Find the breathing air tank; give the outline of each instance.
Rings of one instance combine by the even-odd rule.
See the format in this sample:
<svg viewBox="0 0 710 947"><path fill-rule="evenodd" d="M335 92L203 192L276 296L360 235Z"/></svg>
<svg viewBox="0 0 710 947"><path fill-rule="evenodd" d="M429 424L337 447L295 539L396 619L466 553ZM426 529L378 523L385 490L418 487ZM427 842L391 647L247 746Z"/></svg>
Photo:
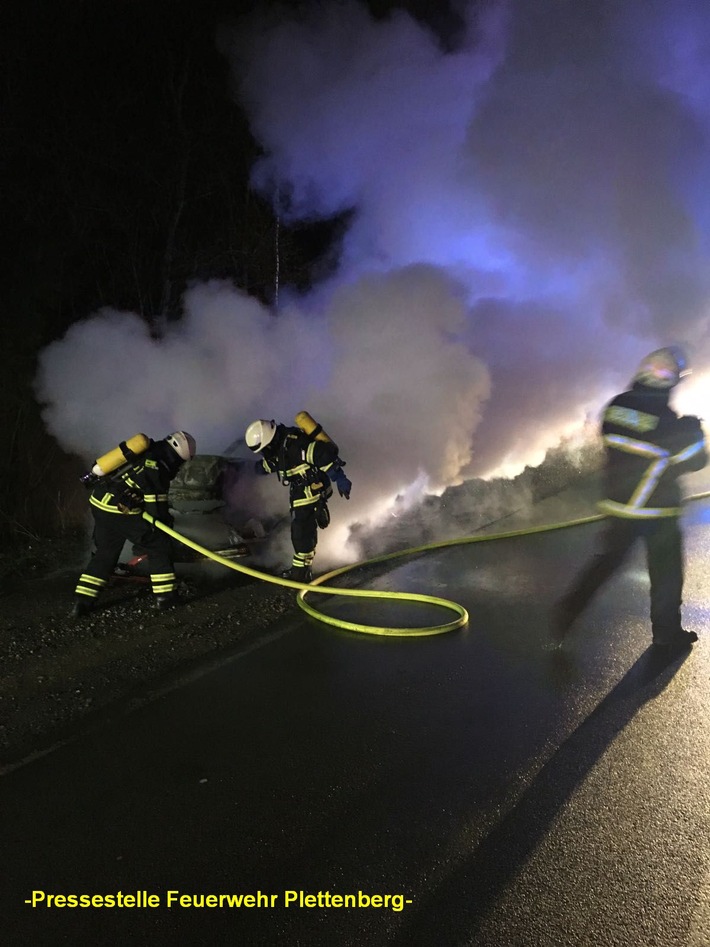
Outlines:
<svg viewBox="0 0 710 947"><path fill-rule="evenodd" d="M298 427L313 440L318 440L326 442L333 443L331 439L323 429L321 425L317 423L307 411L301 411L295 417L295 422Z"/></svg>
<svg viewBox="0 0 710 947"><path fill-rule="evenodd" d="M89 487L100 478L115 471L123 465L130 463L150 446L151 441L144 433L138 433L120 444L97 459L91 470L80 479Z"/></svg>

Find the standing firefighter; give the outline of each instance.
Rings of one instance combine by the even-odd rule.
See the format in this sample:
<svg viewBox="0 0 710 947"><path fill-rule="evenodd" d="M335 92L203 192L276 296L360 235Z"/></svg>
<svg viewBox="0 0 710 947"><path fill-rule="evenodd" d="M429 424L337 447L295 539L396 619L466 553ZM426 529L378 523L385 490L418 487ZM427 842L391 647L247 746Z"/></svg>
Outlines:
<svg viewBox="0 0 710 947"><path fill-rule="evenodd" d="M170 537L141 516L143 510L170 527L172 523L168 502L169 485L184 462L194 457L196 446L194 438L186 432L178 431L156 442L138 434L104 457L109 458L115 453L124 461L124 465L110 474L103 457L83 480L91 487L90 502L95 524L94 533L95 552L76 586L72 616L79 617L93 610L99 593L106 587L126 541L143 547L148 555L151 583L156 606L161 609L172 607L178 600ZM139 441L140 454L129 446L134 441Z"/></svg>
<svg viewBox="0 0 710 947"><path fill-rule="evenodd" d="M601 550L586 566L556 606L551 632L553 644L561 644L570 626L600 587L620 567L634 543L640 538L645 542L650 583L652 636L654 645L666 651L687 648L698 638L695 632L683 630L681 622L683 571L682 536L679 523L682 502L678 479L681 474L702 469L708 461L703 431L698 417L679 417L669 406L670 392L687 372L685 354L679 347L671 346L653 352L642 361L632 381L631 389L616 396L604 409L601 431L605 450L605 496L598 508L609 517L601 537Z"/></svg>
<svg viewBox="0 0 710 947"><path fill-rule="evenodd" d="M251 450L263 455L256 465L256 472L266 474L276 472L281 482L288 485L291 516L291 537L294 553L291 569L284 576L300 582L311 582L311 565L315 555L318 527L325 528L329 522L328 499L332 494L331 481L335 483L341 496L349 499L352 485L342 469L344 462L338 457L338 447L313 420L307 412L301 412L296 417L297 427L289 427L271 420L256 420L246 429L245 440Z"/></svg>

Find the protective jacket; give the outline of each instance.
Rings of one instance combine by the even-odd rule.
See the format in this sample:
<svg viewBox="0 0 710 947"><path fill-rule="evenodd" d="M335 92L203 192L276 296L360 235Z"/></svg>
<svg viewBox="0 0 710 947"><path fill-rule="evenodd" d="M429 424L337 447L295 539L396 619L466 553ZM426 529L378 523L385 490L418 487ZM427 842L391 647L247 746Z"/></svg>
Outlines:
<svg viewBox="0 0 710 947"><path fill-rule="evenodd" d="M146 511L162 522L170 524L168 493L170 484L183 462L165 440L152 442L147 449L128 470L111 478L105 478L94 488L90 496L90 503L95 507L106 512L116 514L140 515L142 511Z"/></svg>
<svg viewBox="0 0 710 947"><path fill-rule="evenodd" d="M332 492L331 480L336 480L338 474L342 473L337 444L330 441L314 440L298 427L284 427L275 440L275 444L264 447L262 459L257 462L264 474L276 472L282 482L289 486L289 500L292 508L304 507L314 505L323 497L327 498Z"/></svg>
<svg viewBox="0 0 710 947"><path fill-rule="evenodd" d="M678 478L681 474L702 469L708 463L703 430L697 417L679 417L669 406L669 391L650 388L637 383L631 389L616 396L604 409L602 424L602 434L605 451L605 498L599 503L599 510L609 515L634 519L649 519L678 516L681 511L681 494Z"/></svg>

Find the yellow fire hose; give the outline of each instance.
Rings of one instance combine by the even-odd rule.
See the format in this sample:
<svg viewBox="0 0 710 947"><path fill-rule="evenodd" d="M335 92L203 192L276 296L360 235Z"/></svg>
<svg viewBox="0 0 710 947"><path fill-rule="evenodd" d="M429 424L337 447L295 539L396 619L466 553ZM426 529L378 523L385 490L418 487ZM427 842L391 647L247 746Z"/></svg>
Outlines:
<svg viewBox="0 0 710 947"><path fill-rule="evenodd" d="M323 583L358 568L445 547L506 539L589 524L604 519L605 514L596 514L557 523L523 528L504 532L451 539L409 548L339 568L322 575L307 584L261 572L250 567L237 564L199 545L143 511L143 518L174 539L212 560L226 567L270 583L298 590L297 602L301 609L320 622L350 631L383 636L418 637L437 635L462 627L468 623L469 617L467 610L456 602L442 598L415 593L389 592L337 588ZM373 598L414 602L437 606L454 613L457 617L443 624L417 627L391 627L370 625L342 620L319 611L306 601L306 596L312 593L362 598ZM686 498L688 503L710 497L709 491Z"/></svg>

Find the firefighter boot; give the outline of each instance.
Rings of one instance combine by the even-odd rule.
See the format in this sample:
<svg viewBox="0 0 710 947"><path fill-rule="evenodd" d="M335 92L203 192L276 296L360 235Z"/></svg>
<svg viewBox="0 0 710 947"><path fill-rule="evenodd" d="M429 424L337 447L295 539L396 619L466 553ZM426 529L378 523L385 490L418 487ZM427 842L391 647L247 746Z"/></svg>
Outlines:
<svg viewBox="0 0 710 947"><path fill-rule="evenodd" d="M673 654L690 648L692 644L698 641L698 635L693 631L681 629L679 631L670 636L661 638L654 635L653 644L654 652L662 654Z"/></svg>
<svg viewBox="0 0 710 947"><path fill-rule="evenodd" d="M71 609L70 616L73 619L78 619L88 614L94 610L94 601L84 596L77 596L75 599Z"/></svg>
<svg viewBox="0 0 710 947"><path fill-rule="evenodd" d="M296 567L294 566L282 573L282 577L306 584L311 582L312 578L312 572L310 566L304 566Z"/></svg>
<svg viewBox="0 0 710 947"><path fill-rule="evenodd" d="M155 607L161 611L167 610L179 605L180 601L177 592L173 591L167 593L155 595Z"/></svg>

